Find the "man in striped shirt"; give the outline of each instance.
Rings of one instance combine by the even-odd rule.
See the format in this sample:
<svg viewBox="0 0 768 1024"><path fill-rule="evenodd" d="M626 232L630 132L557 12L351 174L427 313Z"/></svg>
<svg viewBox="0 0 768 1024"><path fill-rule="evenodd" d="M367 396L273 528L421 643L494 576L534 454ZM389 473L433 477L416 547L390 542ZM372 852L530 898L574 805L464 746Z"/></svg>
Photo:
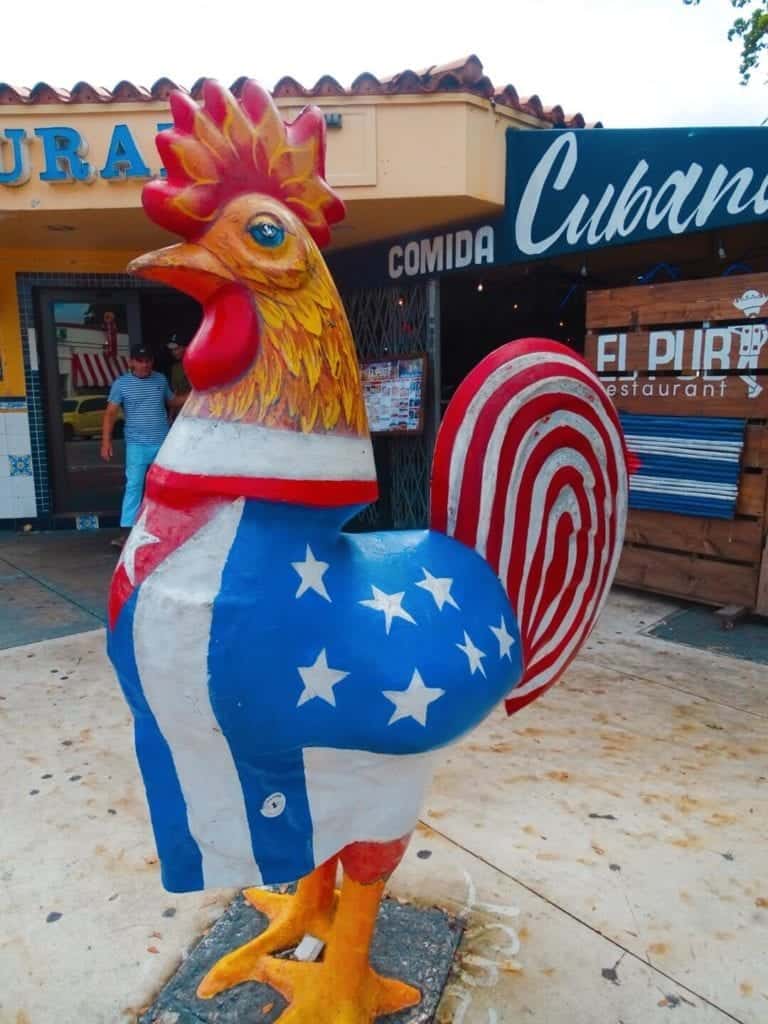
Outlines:
<svg viewBox="0 0 768 1024"><path fill-rule="evenodd" d="M103 419L101 457L107 462L113 457L112 438L115 423L122 406L125 423L125 489L120 516L121 536L112 542L117 546L122 546L135 520L143 497L144 483L148 468L154 460L169 430L169 410L179 408L184 404L186 395L174 395L164 375L153 370L154 358L150 350L143 346L136 346L131 349L129 362L130 372L122 375L113 382L108 398L107 409Z"/></svg>

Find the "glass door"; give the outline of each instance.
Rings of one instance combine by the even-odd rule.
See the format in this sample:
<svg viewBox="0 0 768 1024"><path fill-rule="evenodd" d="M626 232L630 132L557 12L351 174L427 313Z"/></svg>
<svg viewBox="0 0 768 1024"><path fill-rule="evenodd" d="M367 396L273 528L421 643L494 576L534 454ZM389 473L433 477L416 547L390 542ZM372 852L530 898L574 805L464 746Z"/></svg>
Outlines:
<svg viewBox="0 0 768 1024"><path fill-rule="evenodd" d="M122 422L118 421L114 434L112 459L105 463L100 456L102 423L110 387L116 377L127 371L130 347L142 341L138 299L135 293L124 291L94 290L46 291L38 293L42 336L43 373L45 381L49 467L53 485L53 509L56 514L113 513L119 509L124 481L124 448Z"/></svg>

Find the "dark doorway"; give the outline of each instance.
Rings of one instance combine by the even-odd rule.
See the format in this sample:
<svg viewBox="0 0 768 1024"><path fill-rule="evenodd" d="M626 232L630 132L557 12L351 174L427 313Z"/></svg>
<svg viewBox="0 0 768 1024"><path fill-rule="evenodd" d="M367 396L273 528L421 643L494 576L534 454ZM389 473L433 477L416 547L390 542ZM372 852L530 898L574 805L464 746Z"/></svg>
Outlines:
<svg viewBox="0 0 768 1024"><path fill-rule="evenodd" d="M482 276L465 275L442 278L441 287L442 403L446 404L456 387L482 358L506 342L527 337L543 337L562 342L578 352L583 352L585 315L585 287L579 279L544 265L526 268L503 268Z"/></svg>
<svg viewBox="0 0 768 1024"><path fill-rule="evenodd" d="M200 321L200 308L194 301L168 289L41 289L36 295L40 332L50 478L53 485L53 511L55 515L114 514L120 508L124 479L124 445L120 420L115 428L112 461L104 462L100 456L102 422L110 386L116 377L129 370L128 359L131 346L142 343L154 351L157 371L168 373L172 359L166 345L174 338L183 344L191 338Z"/></svg>
<svg viewBox="0 0 768 1024"><path fill-rule="evenodd" d="M182 345L188 344L199 327L202 314L200 305L190 298L178 292L164 288L141 290L140 297L141 327L143 343L153 351L157 370L168 375L173 361L167 345L173 340Z"/></svg>

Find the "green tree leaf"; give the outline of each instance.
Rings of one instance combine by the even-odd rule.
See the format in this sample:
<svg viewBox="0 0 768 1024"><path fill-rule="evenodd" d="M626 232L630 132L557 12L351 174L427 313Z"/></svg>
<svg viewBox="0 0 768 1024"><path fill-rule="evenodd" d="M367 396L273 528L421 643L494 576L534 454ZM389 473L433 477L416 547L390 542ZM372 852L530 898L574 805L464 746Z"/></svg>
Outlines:
<svg viewBox="0 0 768 1024"><path fill-rule="evenodd" d="M768 45L768 0L730 0L732 8L739 10L745 10L746 16L737 17L728 33L728 40L741 40L740 71L742 84L746 85L750 80L752 72L756 70ZM686 6L698 6L701 0L682 0Z"/></svg>

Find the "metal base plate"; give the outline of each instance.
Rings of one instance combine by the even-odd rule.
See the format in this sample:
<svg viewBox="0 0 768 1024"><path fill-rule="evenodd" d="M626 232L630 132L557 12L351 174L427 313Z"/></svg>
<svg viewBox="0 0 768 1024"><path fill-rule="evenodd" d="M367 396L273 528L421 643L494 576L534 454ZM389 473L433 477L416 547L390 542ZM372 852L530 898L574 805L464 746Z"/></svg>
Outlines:
<svg viewBox="0 0 768 1024"><path fill-rule="evenodd" d="M267 919L239 895L209 932L193 950L147 1012L140 1017L139 1024L243 1024L248 1021L270 1024L277 1021L285 1008L285 1000L271 988L260 983L249 982L208 1000L197 999L195 992L200 980L220 957L258 935L267 925ZM379 912L371 953L371 963L381 974L403 980L420 988L424 997L418 1006L394 1015L378 1018L377 1024L430 1024L433 1020L462 935L463 923L436 908L425 909L384 899Z"/></svg>

